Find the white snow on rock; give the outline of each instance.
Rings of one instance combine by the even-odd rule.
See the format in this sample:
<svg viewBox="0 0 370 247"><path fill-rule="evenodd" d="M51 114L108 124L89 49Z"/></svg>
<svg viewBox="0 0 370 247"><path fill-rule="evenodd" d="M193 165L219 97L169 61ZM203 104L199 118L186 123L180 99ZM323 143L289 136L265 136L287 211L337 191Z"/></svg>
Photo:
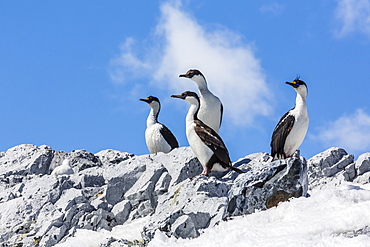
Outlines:
<svg viewBox="0 0 370 247"><path fill-rule="evenodd" d="M334 185L326 188L325 190L316 190L311 192L311 196L307 198L303 197L291 199L289 202L283 202L276 207L271 209L244 216L236 217L232 220L226 222L222 222L217 226L205 230L198 238L192 239L177 239L173 237L169 238L158 230L153 240L149 243L148 247L201 246L262 246L260 247L277 246L352 246L361 247L370 246L370 184L362 185L345 182L339 186ZM362 231L359 229L366 229Z"/></svg>

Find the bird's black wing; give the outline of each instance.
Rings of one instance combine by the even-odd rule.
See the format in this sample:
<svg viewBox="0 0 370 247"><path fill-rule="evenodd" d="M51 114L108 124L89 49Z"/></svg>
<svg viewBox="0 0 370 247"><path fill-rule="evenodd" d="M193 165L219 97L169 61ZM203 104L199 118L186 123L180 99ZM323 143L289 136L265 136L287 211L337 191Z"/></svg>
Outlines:
<svg viewBox="0 0 370 247"><path fill-rule="evenodd" d="M219 124L220 128L222 123L223 117L223 106L221 102L220 109L221 107L220 112L221 112L220 121L220 126Z"/></svg>
<svg viewBox="0 0 370 247"><path fill-rule="evenodd" d="M295 119L295 117L294 116L289 114L291 112L289 111L285 114L284 114L275 128L272 135L272 139L270 144L271 148L271 157L275 157L276 154L280 155L284 155L284 147L286 139L288 135L293 127Z"/></svg>
<svg viewBox="0 0 370 247"><path fill-rule="evenodd" d="M203 143L205 143L206 146L210 148L219 159L226 164L231 164L231 162L228 151L224 143L219 135L210 127L206 125L202 122L198 120L195 120L196 128L195 126L195 131L198 135Z"/></svg>
<svg viewBox="0 0 370 247"><path fill-rule="evenodd" d="M166 126L162 124L162 129L161 127L160 132L169 145L171 146L171 150L179 147L177 140L173 134Z"/></svg>

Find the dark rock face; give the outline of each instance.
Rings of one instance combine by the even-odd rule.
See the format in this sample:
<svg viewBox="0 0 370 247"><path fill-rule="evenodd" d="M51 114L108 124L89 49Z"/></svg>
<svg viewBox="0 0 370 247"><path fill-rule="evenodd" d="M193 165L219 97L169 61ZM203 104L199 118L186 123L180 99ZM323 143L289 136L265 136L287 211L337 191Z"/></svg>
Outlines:
<svg viewBox="0 0 370 247"><path fill-rule="evenodd" d="M290 158L292 159L280 160L266 164L264 168L260 169L252 167L250 171L244 174L241 174L234 182L229 193L229 202L228 215L233 216L252 213L258 210L264 210L278 205L278 203L286 201L290 198L304 196L307 194L307 175L306 162L297 158Z"/></svg>
<svg viewBox="0 0 370 247"><path fill-rule="evenodd" d="M370 154L365 154L356 161L342 149L332 148L306 161L302 157L270 162L271 158L267 153L251 154L234 163L244 174L232 172L211 172L209 177L197 176L203 169L189 147L179 148L167 154L146 155L138 156L113 150L105 150L95 154L80 150L68 153L53 150L48 146L20 145L0 154L0 242L10 246L16 245L31 246L52 246L74 235L77 229L87 229L93 231L106 230L110 231L113 227L131 222L143 217L151 216L150 221L143 227L142 236L145 242L149 242L157 230L178 238L194 238L201 234L202 229L214 226L223 220L237 216L271 208L293 197L306 196L308 187L323 186L327 180L368 181ZM66 175L51 175L52 171L63 163L63 159L69 159L74 173ZM102 246L121 245L143 242L134 240L116 239L110 237L102 240Z"/></svg>

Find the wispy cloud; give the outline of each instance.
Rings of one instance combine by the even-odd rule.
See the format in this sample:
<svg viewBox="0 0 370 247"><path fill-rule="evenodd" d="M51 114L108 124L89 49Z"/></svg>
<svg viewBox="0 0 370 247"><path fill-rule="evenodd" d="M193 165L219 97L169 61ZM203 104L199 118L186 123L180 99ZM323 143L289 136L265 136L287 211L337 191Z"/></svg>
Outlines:
<svg viewBox="0 0 370 247"><path fill-rule="evenodd" d="M278 15L282 14L283 10L284 10L284 6L282 4L278 3L269 3L267 4L263 4L260 9L261 13L271 14L274 15Z"/></svg>
<svg viewBox="0 0 370 247"><path fill-rule="evenodd" d="M359 152L368 150L370 147L370 116L361 109L358 109L354 114L350 115L345 115L341 117L335 121L330 123L319 131L318 139L327 145L332 146L339 146L347 149L352 152Z"/></svg>
<svg viewBox="0 0 370 247"><path fill-rule="evenodd" d="M370 36L370 0L338 0L338 5L336 11L336 19L340 22L340 26L336 33L337 37L340 38L346 36L351 33L356 32L360 32Z"/></svg>
<svg viewBox="0 0 370 247"><path fill-rule="evenodd" d="M128 78L133 77L129 75L134 75L134 76L138 74L142 71L146 71L151 69L151 66L142 60L141 60L135 55L133 47L135 43L134 39L130 37L126 39L124 43L120 45L120 50L121 52L119 56L115 58L110 61L110 77L113 82L118 83L124 83Z"/></svg>
<svg viewBox="0 0 370 247"><path fill-rule="evenodd" d="M154 37L151 37L153 49L140 59L136 56L132 47L132 38L128 39L121 48L121 54L116 61L116 66L112 78L119 78L123 75L139 69L143 73L152 76L152 81L158 85L161 85L172 93L180 93L185 90L197 90L194 82L178 77L179 74L184 73L191 68L198 68L206 76L210 90L220 97L225 107L225 117L231 119L234 124L241 125L251 124L256 115L268 115L271 111L271 94L265 81L265 76L259 60L255 56L253 44L245 44L241 35L225 28L220 28L209 30L200 25L194 17L184 11L180 1L168 2L161 5L161 17L155 28Z"/></svg>

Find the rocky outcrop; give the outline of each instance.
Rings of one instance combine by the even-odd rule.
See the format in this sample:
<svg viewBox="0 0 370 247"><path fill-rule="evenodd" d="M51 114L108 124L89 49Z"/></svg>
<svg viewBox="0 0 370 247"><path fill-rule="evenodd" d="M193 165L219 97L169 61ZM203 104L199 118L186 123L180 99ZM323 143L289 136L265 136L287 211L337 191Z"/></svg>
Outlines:
<svg viewBox="0 0 370 247"><path fill-rule="evenodd" d="M132 222L143 217L149 216L151 220L143 227L142 236L145 242L149 242L158 230L170 236L181 238L198 237L203 229L216 225L221 221L232 217L270 208L292 197L306 196L308 188L318 188L330 180L369 182L370 158L369 153L363 155L356 161L342 149L333 148L315 156L307 161L302 158L291 158L284 160L271 162L271 157L265 153L251 154L237 161L233 165L246 172L242 175L234 172L211 172L209 177L197 176L203 169L189 147L178 148L167 154L162 153L138 156L114 150L105 150L95 154L80 149L69 153L52 150L49 146L20 145L0 154L0 242L5 246L53 246L64 241L75 234L77 229L87 229L92 231L109 230L116 226ZM102 246L124 246L134 243L142 245L143 241L108 238L101 241ZM73 174L57 175L51 174L65 159L69 159Z"/></svg>
<svg viewBox="0 0 370 247"><path fill-rule="evenodd" d="M359 156L355 162L353 154L348 154L344 149L335 147L333 147L323 152L318 154L311 158L307 161L308 167L309 187L312 189L318 187L322 187L326 184L333 181L340 183L343 181L347 181L361 183L370 183L370 153L365 153Z"/></svg>
<svg viewBox="0 0 370 247"><path fill-rule="evenodd" d="M157 209L152 216L149 224L145 226L143 232L144 238L148 241L153 237L156 230L164 231L168 236L174 236L184 238L198 237L202 229L216 225L221 221L234 216L252 213L258 210L263 210L275 206L280 202L285 201L292 197L298 197L307 194L307 180L306 165L305 161L297 158L289 159L282 161L269 162L270 158L266 153L259 153L244 158L234 164L239 168L247 172L239 175L233 172L229 172L225 174L216 174L216 176L206 177L197 177L192 180L186 180L178 184L172 184L166 196L159 198Z"/></svg>

